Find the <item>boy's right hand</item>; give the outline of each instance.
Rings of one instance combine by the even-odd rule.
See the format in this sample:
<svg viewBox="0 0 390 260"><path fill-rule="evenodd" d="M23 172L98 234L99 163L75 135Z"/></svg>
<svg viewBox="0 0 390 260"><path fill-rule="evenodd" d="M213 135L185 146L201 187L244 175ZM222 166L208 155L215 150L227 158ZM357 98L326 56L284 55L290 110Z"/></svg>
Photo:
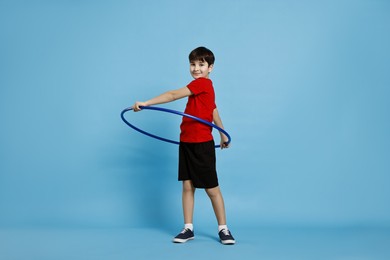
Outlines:
<svg viewBox="0 0 390 260"><path fill-rule="evenodd" d="M139 107L143 106L147 106L146 102L141 102L137 101L132 107L133 111L136 112L143 110Z"/></svg>

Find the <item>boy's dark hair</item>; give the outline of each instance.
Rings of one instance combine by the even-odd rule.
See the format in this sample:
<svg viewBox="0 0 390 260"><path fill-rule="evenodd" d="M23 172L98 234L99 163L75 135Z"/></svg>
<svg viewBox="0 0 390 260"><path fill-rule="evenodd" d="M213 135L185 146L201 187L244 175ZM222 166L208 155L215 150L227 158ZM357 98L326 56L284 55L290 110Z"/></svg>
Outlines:
<svg viewBox="0 0 390 260"><path fill-rule="evenodd" d="M204 47L199 47L195 49L189 54L189 60L190 62L195 61L205 61L207 62L209 66L214 64L215 60L215 58L213 52L208 49Z"/></svg>

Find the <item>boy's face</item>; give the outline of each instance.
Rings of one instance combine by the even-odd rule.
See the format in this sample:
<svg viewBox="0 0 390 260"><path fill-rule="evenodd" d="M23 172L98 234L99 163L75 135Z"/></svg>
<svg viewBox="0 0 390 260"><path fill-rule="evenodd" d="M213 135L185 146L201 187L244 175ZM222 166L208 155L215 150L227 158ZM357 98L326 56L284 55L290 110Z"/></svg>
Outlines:
<svg viewBox="0 0 390 260"><path fill-rule="evenodd" d="M196 61L191 61L190 64L190 72L192 76L195 79L200 78L202 77L207 78L209 77L209 73L212 71L213 67L213 65L209 65L206 61L198 60Z"/></svg>

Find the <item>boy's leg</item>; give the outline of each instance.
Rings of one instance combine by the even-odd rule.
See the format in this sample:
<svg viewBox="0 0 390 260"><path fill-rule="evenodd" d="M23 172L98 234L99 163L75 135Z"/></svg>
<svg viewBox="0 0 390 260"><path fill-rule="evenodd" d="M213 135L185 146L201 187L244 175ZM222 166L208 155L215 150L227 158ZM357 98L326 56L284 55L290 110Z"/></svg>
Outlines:
<svg viewBox="0 0 390 260"><path fill-rule="evenodd" d="M224 201L219 186L209 189L205 189L207 194L209 197L211 201L213 208L215 214L217 219L218 225L226 225L226 219Z"/></svg>
<svg viewBox="0 0 390 260"><path fill-rule="evenodd" d="M175 238L174 236L173 242L178 243L183 243L188 241L194 239L193 224L194 197L194 195L195 189L190 180L185 180L184 182L183 180L182 201L184 220L184 228Z"/></svg>
<svg viewBox="0 0 390 260"><path fill-rule="evenodd" d="M182 200L183 213L184 217L184 224L194 223L193 222L194 200L195 187L193 186L192 181L188 180L184 180L186 181L183 181Z"/></svg>
<svg viewBox="0 0 390 260"><path fill-rule="evenodd" d="M218 233L221 243L227 245L231 245L235 244L235 240L227 227L226 222L226 217L223 197L219 187L218 185L217 187L209 189L206 189L206 191L211 200L212 204L218 223L218 227L219 233Z"/></svg>

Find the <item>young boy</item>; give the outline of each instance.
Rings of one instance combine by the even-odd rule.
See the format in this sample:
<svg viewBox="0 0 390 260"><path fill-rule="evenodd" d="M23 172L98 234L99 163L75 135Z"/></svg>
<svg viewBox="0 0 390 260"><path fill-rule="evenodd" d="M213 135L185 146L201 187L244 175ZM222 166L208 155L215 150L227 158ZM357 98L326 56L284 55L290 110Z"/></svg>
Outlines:
<svg viewBox="0 0 390 260"><path fill-rule="evenodd" d="M234 244L235 241L226 224L224 201L219 187L216 169L216 162L214 142L211 127L189 118L183 117L181 125L179 152L179 169L178 180L182 182L182 201L184 220L184 228L172 241L176 243L183 243L194 238L193 220L194 200L194 194L197 187L205 190L210 199L217 219L218 225L219 237L222 244ZM140 111L142 106L147 106L165 103L186 97L188 97L185 113L190 114L213 123L222 129L224 128L215 103L215 94L212 82L209 78L209 74L213 69L215 58L213 53L208 49L204 47L198 47L189 54L190 68L190 72L194 80L184 87L179 89L166 92L145 102L136 102L133 107L134 112ZM230 147L226 144L228 138L220 131L221 140L220 143L222 149Z"/></svg>

